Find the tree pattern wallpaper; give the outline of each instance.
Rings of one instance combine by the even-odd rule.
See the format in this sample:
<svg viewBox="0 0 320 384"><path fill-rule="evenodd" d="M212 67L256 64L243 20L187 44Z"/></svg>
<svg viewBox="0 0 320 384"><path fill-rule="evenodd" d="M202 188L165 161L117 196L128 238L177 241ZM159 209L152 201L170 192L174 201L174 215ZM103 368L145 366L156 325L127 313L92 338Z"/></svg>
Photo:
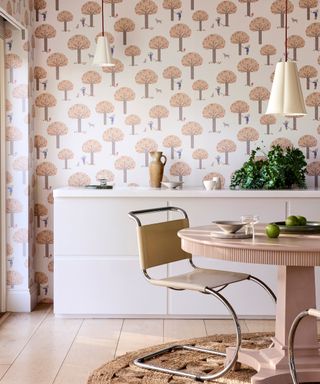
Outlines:
<svg viewBox="0 0 320 384"><path fill-rule="evenodd" d="M29 248L35 252L35 274L30 276L39 286L40 300L52 301L53 242L53 203L52 190L57 187L95 184L103 177L116 186L149 186L149 151L163 151L168 158L164 173L167 179L183 181L185 186L201 186L203 180L218 174L224 186L228 187L232 173L246 161L252 149L260 147L264 153L274 144L300 147L305 154L308 164L307 184L311 188L317 187L320 170L319 136L320 132L319 116L320 96L319 69L320 5L318 0L288 0L288 58L297 62L308 114L302 118L265 115L276 63L284 58L284 24L285 0L222 0L104 0L105 24L115 63L114 67L96 67L92 65L96 39L101 33L101 2L80 0L1 0L0 5L28 27L29 42L22 40L20 46L10 44L11 36L6 40L7 80L11 95L8 101L8 117L12 100L30 130L29 143L20 124L8 122L7 132L9 164L12 168L13 188L17 190L16 182L30 174L31 201L34 182L35 194L34 201L24 213L35 228L35 235ZM20 262L27 246L28 228L23 226L9 236L8 248L15 244L13 256L8 254L12 264L9 272L22 274ZM21 52L23 45L29 56L29 85L18 80L23 70ZM23 208L8 193L7 213L12 221ZM26 153L18 146L22 143L32 146L33 153ZM30 114L25 108L29 100Z"/></svg>

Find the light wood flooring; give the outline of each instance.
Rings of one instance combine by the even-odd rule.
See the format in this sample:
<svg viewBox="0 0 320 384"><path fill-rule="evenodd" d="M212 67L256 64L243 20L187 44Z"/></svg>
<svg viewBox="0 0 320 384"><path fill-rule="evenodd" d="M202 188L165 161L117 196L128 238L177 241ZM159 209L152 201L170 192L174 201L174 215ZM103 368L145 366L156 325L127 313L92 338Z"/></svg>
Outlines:
<svg viewBox="0 0 320 384"><path fill-rule="evenodd" d="M177 339L204 336L208 334L232 332L232 322L227 320L135 319L70 319L54 318L51 306L41 305L30 314L11 314L0 319L0 384L86 384L90 372L107 361L128 351ZM240 320L242 332L269 331L274 331L274 320Z"/></svg>

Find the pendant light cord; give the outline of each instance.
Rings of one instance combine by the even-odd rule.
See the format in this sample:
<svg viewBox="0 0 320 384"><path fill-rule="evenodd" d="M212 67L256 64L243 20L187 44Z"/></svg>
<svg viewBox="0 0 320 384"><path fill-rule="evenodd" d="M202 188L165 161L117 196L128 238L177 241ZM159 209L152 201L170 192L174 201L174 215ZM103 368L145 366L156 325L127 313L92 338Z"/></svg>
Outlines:
<svg viewBox="0 0 320 384"><path fill-rule="evenodd" d="M285 0L285 62L289 61L288 60L288 56L287 39L287 34L288 36L287 29L287 25L288 9L288 0Z"/></svg>
<svg viewBox="0 0 320 384"><path fill-rule="evenodd" d="M104 27L104 1L102 0L101 1L102 17L102 36L105 36Z"/></svg>

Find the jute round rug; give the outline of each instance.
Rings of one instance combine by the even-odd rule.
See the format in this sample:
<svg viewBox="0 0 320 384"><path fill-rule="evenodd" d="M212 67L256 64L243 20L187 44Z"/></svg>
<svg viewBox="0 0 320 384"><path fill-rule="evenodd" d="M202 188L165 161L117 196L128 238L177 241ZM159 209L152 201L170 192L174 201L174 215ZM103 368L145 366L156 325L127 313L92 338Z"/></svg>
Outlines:
<svg viewBox="0 0 320 384"><path fill-rule="evenodd" d="M139 368L133 364L133 360L138 357L170 345L177 344L177 342L164 344L142 349L132 352L126 354L106 363L92 373L88 380L87 384L191 384L196 382L190 379ZM223 366L223 358L198 352L178 350L154 359L150 362L155 365L166 366L174 369L185 370L198 374L208 374L216 371ZM179 341L178 343L185 344L196 345L224 352L227 346L234 346L234 336L230 335L213 335L213 336ZM242 335L242 347L254 349L267 348L270 344L270 337L273 335L269 333L251 333ZM230 372L222 378L215 381L217 383L226 383L231 384L250 383L250 379L256 372L249 367L241 366L240 370Z"/></svg>

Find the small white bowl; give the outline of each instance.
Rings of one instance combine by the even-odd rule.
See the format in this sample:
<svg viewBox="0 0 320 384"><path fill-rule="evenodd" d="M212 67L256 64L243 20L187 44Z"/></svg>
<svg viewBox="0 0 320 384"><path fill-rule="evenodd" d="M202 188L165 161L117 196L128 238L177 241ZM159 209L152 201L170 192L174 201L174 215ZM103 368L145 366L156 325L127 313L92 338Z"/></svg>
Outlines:
<svg viewBox="0 0 320 384"><path fill-rule="evenodd" d="M184 182L168 181L166 182L161 182L161 186L162 185L169 189L175 189L181 187L182 187L183 183Z"/></svg>
<svg viewBox="0 0 320 384"><path fill-rule="evenodd" d="M238 221L216 221L214 222L223 232L228 233L235 233L241 229L245 224Z"/></svg>

